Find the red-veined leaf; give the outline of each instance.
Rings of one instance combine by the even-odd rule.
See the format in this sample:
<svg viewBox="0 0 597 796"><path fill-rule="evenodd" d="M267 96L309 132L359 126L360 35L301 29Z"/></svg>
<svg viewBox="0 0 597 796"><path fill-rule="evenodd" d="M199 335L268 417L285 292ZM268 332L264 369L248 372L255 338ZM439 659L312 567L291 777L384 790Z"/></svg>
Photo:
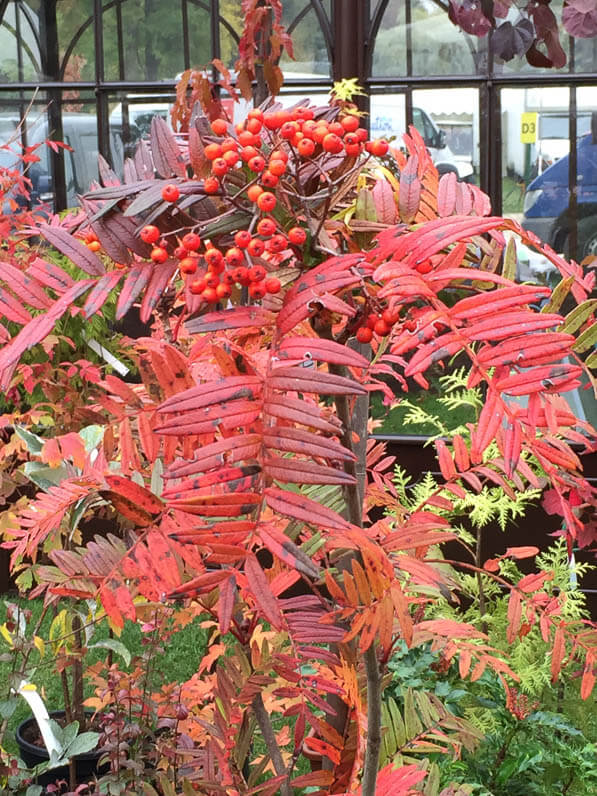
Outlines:
<svg viewBox="0 0 597 796"><path fill-rule="evenodd" d="M377 219L379 222L387 224L395 224L398 220L398 213L395 200L394 192L388 181L384 179L377 179L372 190L372 195L375 206Z"/></svg>
<svg viewBox="0 0 597 796"><path fill-rule="evenodd" d="M195 459L188 461L182 460L171 465L164 475L164 479L180 478L222 466L226 463L230 464L241 460L255 458L260 450L262 436L255 434L238 437L231 437L217 441L201 448L197 451Z"/></svg>
<svg viewBox="0 0 597 796"><path fill-rule="evenodd" d="M0 285L0 315L10 321L23 326L31 320L31 316L27 309L24 307L22 302L16 298L5 288Z"/></svg>
<svg viewBox="0 0 597 796"><path fill-rule="evenodd" d="M307 402L299 399L291 398L285 395L284 397L273 397L269 399L266 408L268 414L284 420L318 429L333 434L338 434L340 430L339 427L323 417L319 406Z"/></svg>
<svg viewBox="0 0 597 796"><path fill-rule="evenodd" d="M119 475L107 475L104 479L110 489L121 496L126 498L150 514L156 515L162 512L164 506L161 500L155 495L147 489L129 479Z"/></svg>
<svg viewBox="0 0 597 796"><path fill-rule="evenodd" d="M407 224L412 222L417 212L419 206L421 191L421 183L418 177L418 157L415 154L408 159L405 168L401 170L399 188L399 208L401 220Z"/></svg>
<svg viewBox="0 0 597 796"><path fill-rule="evenodd" d="M583 371L581 366L566 364L554 364L545 366L534 367L519 373L516 373L501 379L497 383L496 388L501 391L513 396L528 395L534 392L547 392L556 391L563 392L575 388Z"/></svg>
<svg viewBox="0 0 597 796"><path fill-rule="evenodd" d="M40 258L36 258L29 265L27 269L27 274L41 284L51 288L61 295L75 284L72 278L63 269L51 262L45 261ZM51 306L51 299L49 304L43 306Z"/></svg>
<svg viewBox="0 0 597 796"><path fill-rule="evenodd" d="M447 481L456 476L457 472L451 455L444 440L438 439L435 443L439 465L443 477Z"/></svg>
<svg viewBox="0 0 597 796"><path fill-rule="evenodd" d="M0 261L0 277L19 297L24 302L37 309L48 309L52 304L52 300L45 292L41 286L28 269L23 272L9 263Z"/></svg>
<svg viewBox="0 0 597 796"><path fill-rule="evenodd" d="M457 175L453 172L449 172L440 176L438 188L437 203L438 214L442 217L450 216L454 212L456 200Z"/></svg>

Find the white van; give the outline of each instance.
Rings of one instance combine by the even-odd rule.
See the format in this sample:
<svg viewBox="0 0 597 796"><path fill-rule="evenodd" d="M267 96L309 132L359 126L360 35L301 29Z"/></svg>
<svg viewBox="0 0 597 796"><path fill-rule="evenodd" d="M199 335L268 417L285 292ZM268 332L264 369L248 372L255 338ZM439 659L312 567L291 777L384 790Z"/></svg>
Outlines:
<svg viewBox="0 0 597 796"><path fill-rule="evenodd" d="M97 119L95 114L74 113L64 112L62 118L62 139L73 151L64 150L65 175L67 190L67 207L77 206L77 195L87 191L91 182L98 179L98 150ZM35 153L41 160L28 166L27 174L32 183L31 198L33 204L44 202L52 205L54 201L53 183L51 170L50 151L46 145L38 147ZM32 113L26 123L28 147L56 137L48 131L48 120L45 113L35 117ZM0 142L5 143L14 140L13 151L18 153L19 135L17 131L21 118L13 114L0 114ZM118 129L112 127L110 138L111 152L116 172L122 170L123 156L122 138ZM14 168L18 166L19 161L14 153L6 149L0 149L0 166Z"/></svg>

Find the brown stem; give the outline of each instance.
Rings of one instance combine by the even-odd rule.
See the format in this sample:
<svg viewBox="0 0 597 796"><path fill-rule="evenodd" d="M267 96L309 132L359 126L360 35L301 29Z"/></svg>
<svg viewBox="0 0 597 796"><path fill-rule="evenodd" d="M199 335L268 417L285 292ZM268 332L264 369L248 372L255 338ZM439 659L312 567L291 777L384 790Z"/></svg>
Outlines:
<svg viewBox="0 0 597 796"><path fill-rule="evenodd" d="M367 715L368 721L367 738L362 785L362 796L375 796L381 744L381 731L382 713L381 709L382 695L381 683L382 679L377 657L377 644L373 643L364 654L364 660L366 672L367 696Z"/></svg>
<svg viewBox="0 0 597 796"><path fill-rule="evenodd" d="M482 532L481 528L478 528L476 538L475 561L475 565L479 568L476 575L479 594L479 606L480 616L483 618L486 612L486 598L483 585L483 578L481 570L482 564ZM488 626L486 622L482 621L481 629L486 635L488 631Z"/></svg>
<svg viewBox="0 0 597 796"><path fill-rule="evenodd" d="M282 757L269 716L265 708L261 695L257 694L252 701L252 705L255 717L259 726L270 757L277 775L287 774L287 770L284 764ZM280 786L280 791L281 796L292 796L292 789L287 781Z"/></svg>
<svg viewBox="0 0 597 796"><path fill-rule="evenodd" d="M80 617L75 613L72 624L74 633L75 645L75 656L72 668L72 707L73 719L79 721L79 729L81 732L85 730L85 716L83 703L84 699L83 684L83 665L82 661L83 641Z"/></svg>

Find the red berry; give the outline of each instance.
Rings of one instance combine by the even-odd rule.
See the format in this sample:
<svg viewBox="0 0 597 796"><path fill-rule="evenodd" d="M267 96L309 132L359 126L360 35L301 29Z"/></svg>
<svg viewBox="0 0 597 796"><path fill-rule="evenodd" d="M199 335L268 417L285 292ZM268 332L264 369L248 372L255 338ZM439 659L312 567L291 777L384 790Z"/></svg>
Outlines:
<svg viewBox="0 0 597 796"><path fill-rule="evenodd" d="M341 137L345 134L345 129L340 122L335 121L330 123L328 128L329 132L338 136Z"/></svg>
<svg viewBox="0 0 597 796"><path fill-rule="evenodd" d="M367 150L373 155L377 157L382 157L386 155L389 149L389 143L384 139L378 139L370 142L367 146Z"/></svg>
<svg viewBox="0 0 597 796"><path fill-rule="evenodd" d="M276 229L276 224L272 219L268 218L263 218L258 222L257 227L257 233L265 237L269 237L275 233Z"/></svg>
<svg viewBox="0 0 597 796"><path fill-rule="evenodd" d="M289 157L287 152L283 149L275 149L270 154L270 161L275 160L282 160L286 164Z"/></svg>
<svg viewBox="0 0 597 796"><path fill-rule="evenodd" d="M168 184L162 188L162 199L167 202L176 202L180 195L180 192L178 186L174 184Z"/></svg>
<svg viewBox="0 0 597 796"><path fill-rule="evenodd" d="M238 151L234 150L228 150L223 153L222 158L229 168L235 167L239 159Z"/></svg>
<svg viewBox="0 0 597 796"><path fill-rule="evenodd" d="M245 266L241 266L236 268L232 271L232 275L235 281L236 282L246 287L250 282L249 277L249 269Z"/></svg>
<svg viewBox="0 0 597 796"><path fill-rule="evenodd" d="M265 282L265 288L267 293L274 294L278 293L281 289L281 285L280 280L275 277L269 277Z"/></svg>
<svg viewBox="0 0 597 796"><path fill-rule="evenodd" d="M419 263L416 267L417 272L421 274L426 274L432 271L433 267L431 261L427 259Z"/></svg>
<svg viewBox="0 0 597 796"><path fill-rule="evenodd" d="M181 260L185 258L188 254L188 251L184 246L180 245L175 248L173 253L176 258Z"/></svg>
<svg viewBox="0 0 597 796"><path fill-rule="evenodd" d="M366 326L370 329L373 330L376 324L380 318L380 316L374 313L370 313L367 318L366 322Z"/></svg>
<svg viewBox="0 0 597 796"><path fill-rule="evenodd" d="M299 227L292 227L288 232L288 238L290 242L296 245L302 245L305 243L307 236L306 232L303 228Z"/></svg>
<svg viewBox="0 0 597 796"><path fill-rule="evenodd" d="M221 251L213 247L211 247L206 250L205 255L205 259L207 263L210 268L219 266L224 263L224 258Z"/></svg>
<svg viewBox="0 0 597 796"><path fill-rule="evenodd" d="M254 134L248 130L244 130L238 134L238 142L242 147L247 146L254 146Z"/></svg>
<svg viewBox="0 0 597 796"><path fill-rule="evenodd" d="M216 292L218 299L230 298L231 293L231 288L229 284L223 283L219 283L216 288Z"/></svg>
<svg viewBox="0 0 597 796"><path fill-rule="evenodd" d="M157 242L160 237L160 231L156 226L152 225L147 225L141 229L140 236L142 240L146 243L151 244Z"/></svg>
<svg viewBox="0 0 597 796"><path fill-rule="evenodd" d="M295 122L291 121L283 124L280 130L280 134L282 138L288 139L292 139L295 134L299 129L299 125Z"/></svg>
<svg viewBox="0 0 597 796"><path fill-rule="evenodd" d="M278 177L268 170L267 170L262 173L261 178L261 183L264 188L272 188L276 186L279 181Z"/></svg>
<svg viewBox="0 0 597 796"><path fill-rule="evenodd" d="M256 119L262 122L263 123L264 118L264 114L262 110L258 108L250 110L247 117L249 119Z"/></svg>
<svg viewBox="0 0 597 796"><path fill-rule="evenodd" d="M334 133L327 133L323 139L322 144L324 150L333 154L338 154L343 151L344 147L342 140L339 136Z"/></svg>
<svg viewBox="0 0 597 796"><path fill-rule="evenodd" d="M225 153L229 151L238 152L238 144L236 140L232 137L228 137L223 140L221 144L222 152Z"/></svg>
<svg viewBox="0 0 597 796"><path fill-rule="evenodd" d="M212 287L207 287L202 291L201 295L204 300L209 303L216 303L218 300L216 289Z"/></svg>
<svg viewBox="0 0 597 796"><path fill-rule="evenodd" d="M87 247L90 251L95 252L99 251L101 249L101 245L99 241L97 240L91 240L90 242L86 244Z"/></svg>
<svg viewBox="0 0 597 796"><path fill-rule="evenodd" d="M259 238L255 238L250 241L248 247L248 251L251 256L258 257L262 255L265 250L265 245L263 241Z"/></svg>
<svg viewBox="0 0 597 796"><path fill-rule="evenodd" d="M257 204L258 208L264 212L271 212L275 207L277 202L276 198L274 194L270 192L264 192L259 196L257 200Z"/></svg>
<svg viewBox="0 0 597 796"><path fill-rule="evenodd" d="M255 184L250 186L247 190L247 196L250 201L256 203L260 195L264 192L262 186Z"/></svg>
<svg viewBox="0 0 597 796"><path fill-rule="evenodd" d="M247 248L251 242L252 238L251 233L247 230L240 230L235 233L234 238L235 243L237 247L242 248Z"/></svg>
<svg viewBox="0 0 597 796"><path fill-rule="evenodd" d="M348 115L343 117L340 121L341 125L347 133L354 133L358 129L359 125L359 120L357 116L352 115Z"/></svg>
<svg viewBox="0 0 597 796"><path fill-rule="evenodd" d="M359 327L356 332L356 338L359 342L364 343L369 343L373 336L373 332L369 327L365 326L366 327Z"/></svg>
<svg viewBox="0 0 597 796"><path fill-rule="evenodd" d="M214 194L218 192L220 188L219 180L215 177L207 177L204 181L204 190L206 194Z"/></svg>
<svg viewBox="0 0 597 796"><path fill-rule="evenodd" d="M216 158L212 163L212 174L219 177L224 176L228 171L228 164L224 158Z"/></svg>
<svg viewBox="0 0 597 796"><path fill-rule="evenodd" d="M400 315L398 310L385 309L382 314L382 320L386 322L390 326L391 326L398 322Z"/></svg>
<svg viewBox="0 0 597 796"><path fill-rule="evenodd" d="M280 158L270 158L268 168L271 173L277 176L280 176L284 174L286 170L286 162Z"/></svg>
<svg viewBox="0 0 597 796"><path fill-rule="evenodd" d="M230 285L234 284L237 280L235 279L232 271L224 271L221 275L221 283L226 285Z"/></svg>
<svg viewBox="0 0 597 796"><path fill-rule="evenodd" d="M262 119L258 119L253 117L247 119L246 125L246 129L250 132L255 135L261 131L263 124Z"/></svg>
<svg viewBox="0 0 597 796"><path fill-rule="evenodd" d="M198 295L202 293L206 286L205 283L205 279L201 278L202 279L197 279L192 282L189 287L191 294Z"/></svg>
<svg viewBox="0 0 597 796"><path fill-rule="evenodd" d="M218 275L210 272L206 275L205 280L205 284L207 288L216 288L220 284L220 280Z"/></svg>
<svg viewBox="0 0 597 796"><path fill-rule="evenodd" d="M192 251L197 251L201 244L201 238L195 232L191 232L185 234L182 239L182 244L187 250Z"/></svg>
<svg viewBox="0 0 597 796"><path fill-rule="evenodd" d="M255 147L251 146L247 146L242 149L240 153L241 160L248 163L248 161L255 157L259 157L259 152Z"/></svg>
<svg viewBox="0 0 597 796"><path fill-rule="evenodd" d="M185 257L180 261L179 266L181 273L189 275L194 274L197 270L197 261L195 257Z"/></svg>
<svg viewBox="0 0 597 796"><path fill-rule="evenodd" d="M258 173L262 172L265 168L265 161L261 154L253 157L249 160L247 164L251 171Z"/></svg>
<svg viewBox="0 0 597 796"><path fill-rule="evenodd" d="M384 336L387 335L391 327L388 326L384 320L380 318L376 323L374 329L375 333L380 336Z"/></svg>
<svg viewBox="0 0 597 796"><path fill-rule="evenodd" d="M241 265L244 261L244 256L243 252L240 248L236 247L231 247L226 251L225 258L227 264L232 267L236 267Z"/></svg>
<svg viewBox="0 0 597 796"><path fill-rule="evenodd" d="M351 157L357 157L362 153L361 145L357 143L358 144L345 144L344 149L347 155Z"/></svg>
<svg viewBox="0 0 597 796"><path fill-rule="evenodd" d="M271 252L276 253L283 251L287 246L288 242L285 236L281 234L276 234L267 241L266 245L266 249Z"/></svg>
<svg viewBox="0 0 597 796"><path fill-rule="evenodd" d="M265 286L263 282L256 282L249 285L249 294L252 298L256 299L260 299L264 297L267 291Z"/></svg>
<svg viewBox="0 0 597 796"><path fill-rule="evenodd" d="M158 263L164 263L168 258L168 253L166 249L162 247L156 247L152 249L150 256L153 262Z"/></svg>
<svg viewBox="0 0 597 796"><path fill-rule="evenodd" d="M212 130L215 135L221 136L225 135L228 129L228 123L224 119L218 118L212 121L210 126Z"/></svg>
<svg viewBox="0 0 597 796"><path fill-rule="evenodd" d="M259 282L263 281L266 275L266 270L262 267L264 266L256 265L251 267L248 271L248 277L251 282Z"/></svg>
<svg viewBox="0 0 597 796"><path fill-rule="evenodd" d="M310 157L315 150L315 143L312 139L308 138L304 138L298 142L297 146L297 150L299 154L303 157Z"/></svg>
<svg viewBox="0 0 597 796"><path fill-rule="evenodd" d="M222 145L214 143L211 143L205 146L204 151L205 157L209 160L214 160L221 157L223 153Z"/></svg>

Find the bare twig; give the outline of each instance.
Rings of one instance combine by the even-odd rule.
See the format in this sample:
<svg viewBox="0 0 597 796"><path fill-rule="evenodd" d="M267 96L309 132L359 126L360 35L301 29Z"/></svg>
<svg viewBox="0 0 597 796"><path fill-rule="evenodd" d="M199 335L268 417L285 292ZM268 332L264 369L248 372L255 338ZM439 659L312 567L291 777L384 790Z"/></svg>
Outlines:
<svg viewBox="0 0 597 796"><path fill-rule="evenodd" d="M282 757L269 716L265 708L261 695L257 694L252 701L252 705L255 717L259 726L270 757L277 775L283 775L288 773L283 761ZM280 791L281 796L292 796L292 789L287 781L280 786Z"/></svg>

